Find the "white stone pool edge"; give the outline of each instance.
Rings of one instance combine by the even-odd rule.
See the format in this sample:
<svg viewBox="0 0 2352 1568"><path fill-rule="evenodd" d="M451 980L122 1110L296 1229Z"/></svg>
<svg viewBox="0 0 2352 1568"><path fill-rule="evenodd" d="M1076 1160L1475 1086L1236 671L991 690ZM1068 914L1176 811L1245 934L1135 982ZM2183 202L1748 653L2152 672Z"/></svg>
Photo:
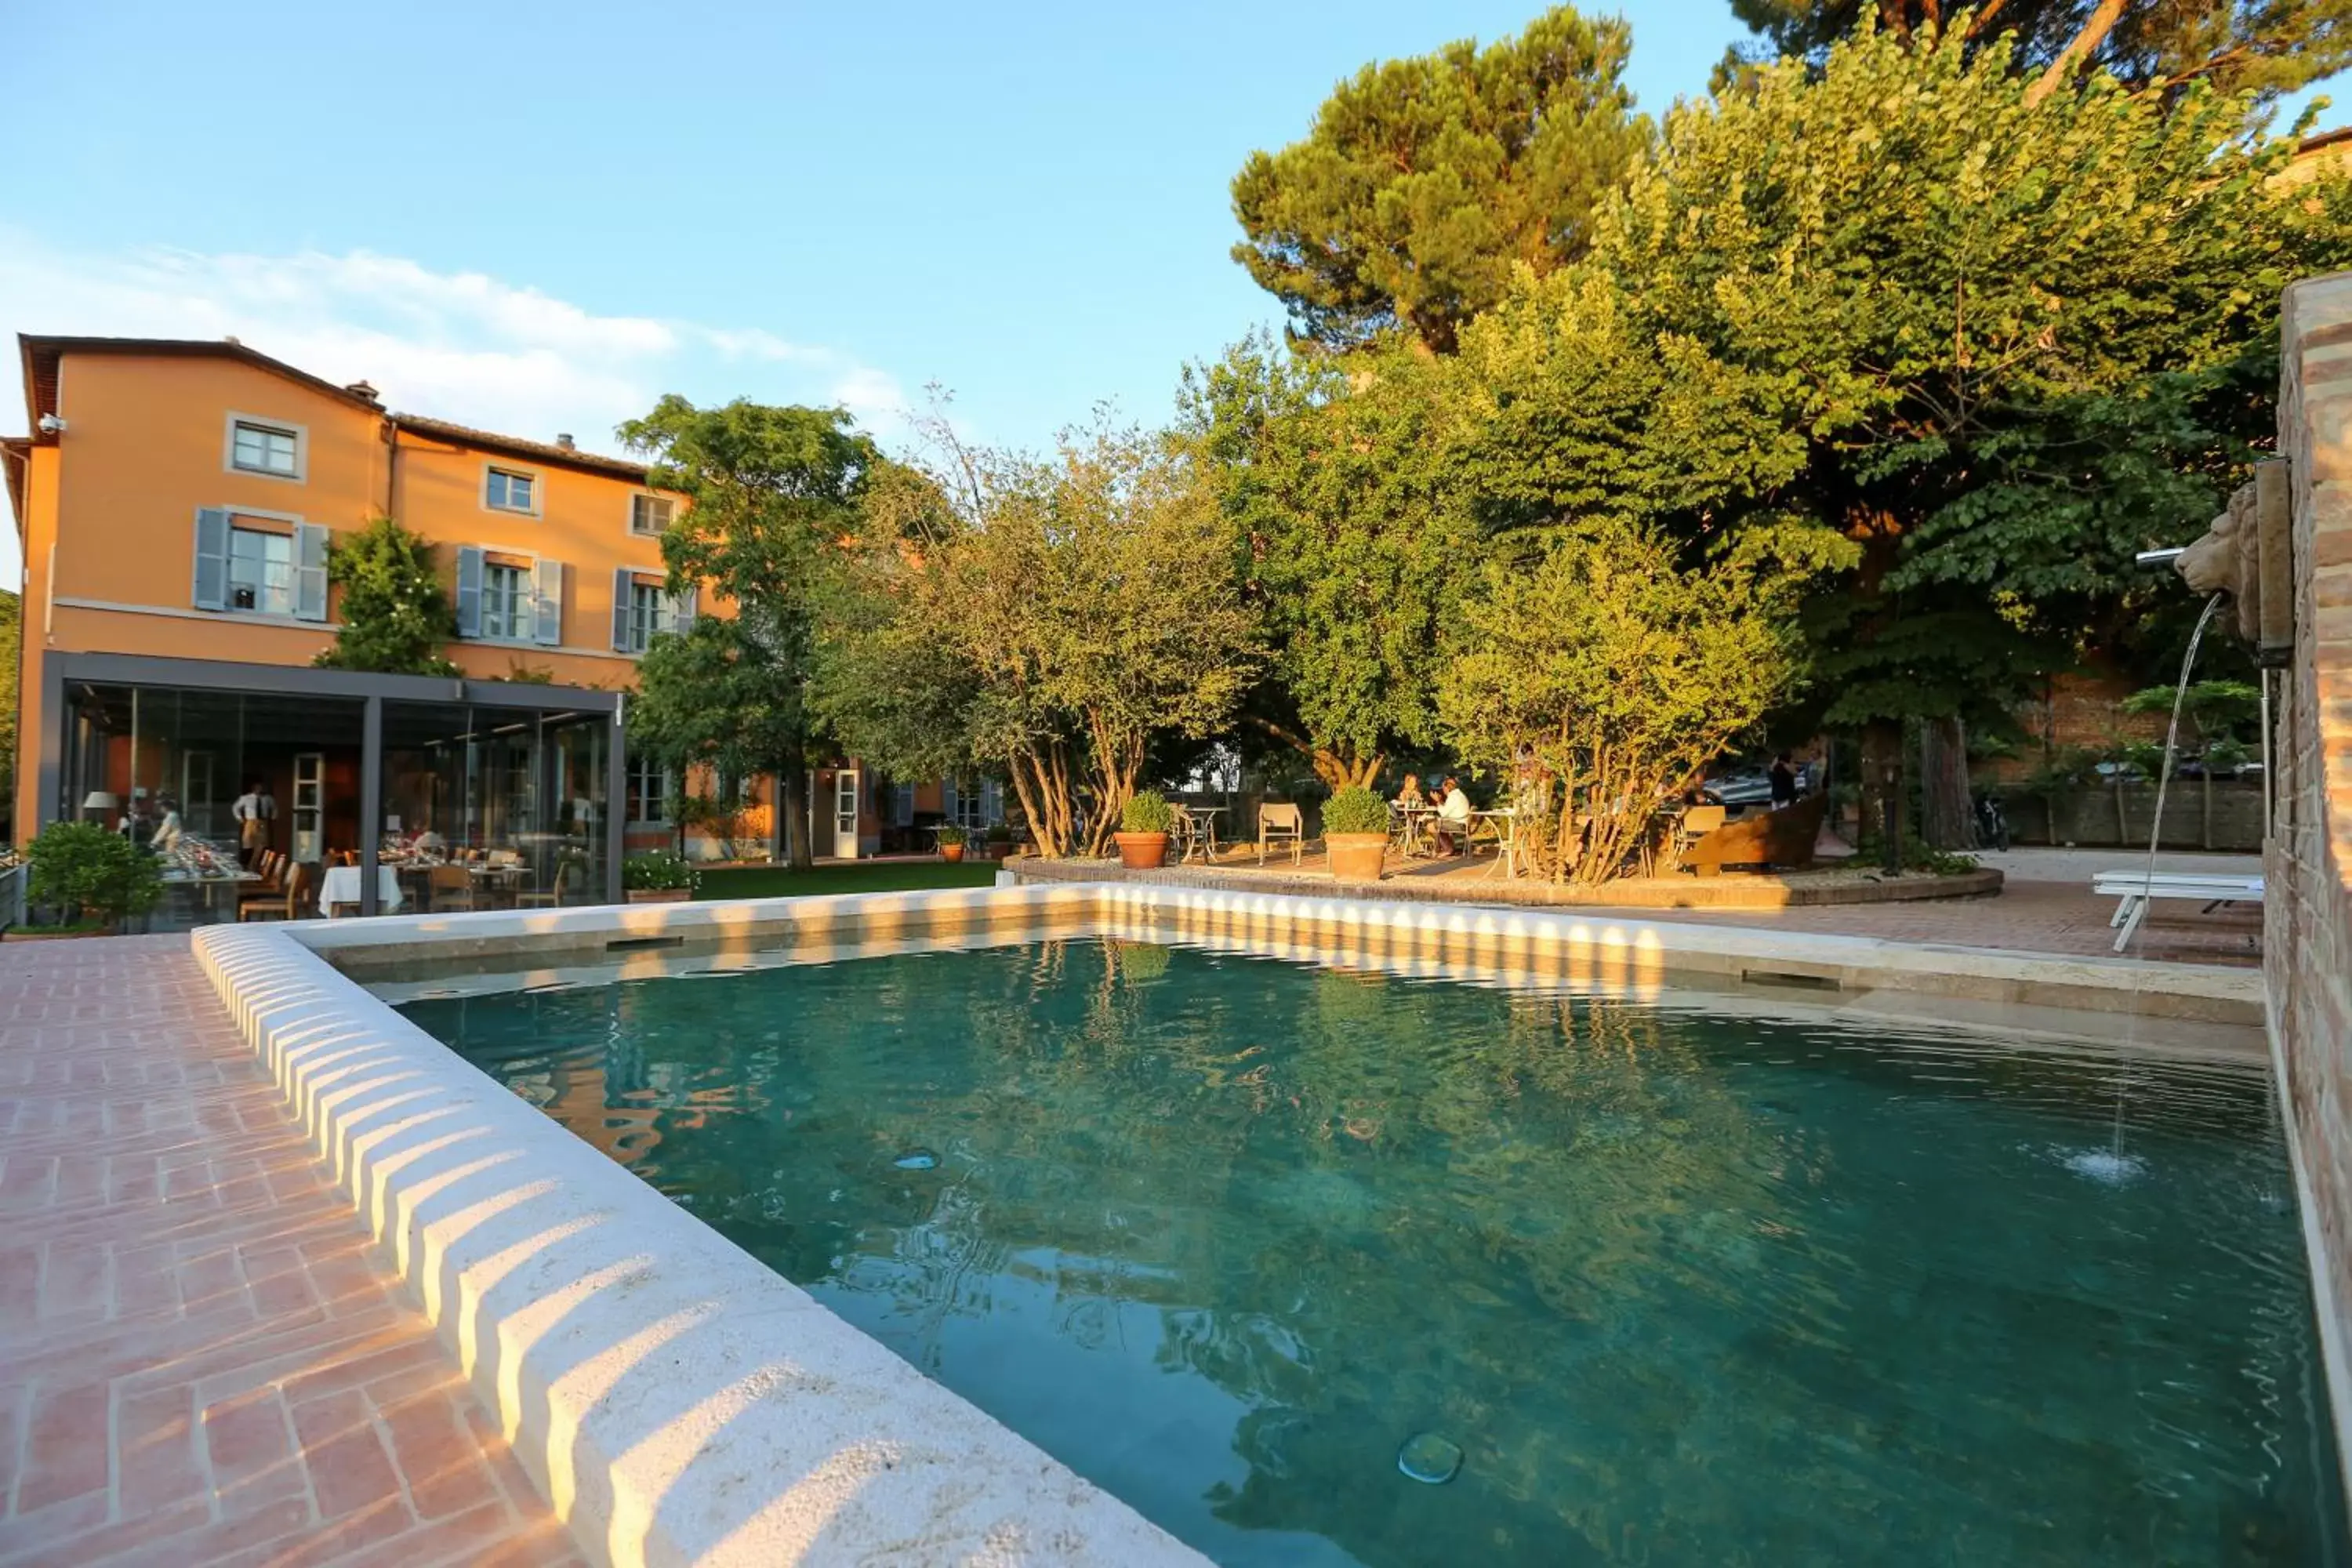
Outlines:
<svg viewBox="0 0 2352 1568"><path fill-rule="evenodd" d="M2180 1017L2239 1023L2263 1007L2259 973L1907 946L1861 939L1509 910L1104 884L1054 886L211 927L195 934L197 958L336 1178L503 1427L514 1451L590 1556L615 1565L806 1562L1202 1563L1204 1559L892 1353L404 1019L321 955L404 957L714 938L828 942L840 933L1022 921L1307 941L1337 957L1464 951L1641 993L1678 973L1832 979L1843 988L2116 1011L2147 1006Z"/></svg>

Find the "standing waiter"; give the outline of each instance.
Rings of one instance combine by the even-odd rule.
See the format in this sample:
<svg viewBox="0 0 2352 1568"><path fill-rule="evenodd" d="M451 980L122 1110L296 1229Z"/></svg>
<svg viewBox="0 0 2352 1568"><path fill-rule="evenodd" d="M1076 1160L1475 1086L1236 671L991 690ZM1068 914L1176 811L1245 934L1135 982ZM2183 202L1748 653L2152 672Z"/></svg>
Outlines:
<svg viewBox="0 0 2352 1568"><path fill-rule="evenodd" d="M269 830L267 818L275 812L266 812L264 806L266 786L249 778L231 808L232 818L236 823L239 838L239 859L242 867L251 870L262 850L269 846Z"/></svg>

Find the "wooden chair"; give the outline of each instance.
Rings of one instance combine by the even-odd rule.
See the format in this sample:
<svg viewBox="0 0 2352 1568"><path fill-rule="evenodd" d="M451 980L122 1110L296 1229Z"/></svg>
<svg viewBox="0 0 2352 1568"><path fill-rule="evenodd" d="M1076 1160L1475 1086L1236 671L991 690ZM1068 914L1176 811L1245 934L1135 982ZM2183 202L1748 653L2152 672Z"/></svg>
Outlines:
<svg viewBox="0 0 2352 1568"><path fill-rule="evenodd" d="M1268 803L1259 805L1257 816L1257 861L1261 866L1265 862L1267 847L1287 841L1292 847L1295 865L1299 863L1303 851L1303 810L1297 804Z"/></svg>
<svg viewBox="0 0 2352 1568"><path fill-rule="evenodd" d="M240 903L237 918L240 922L278 919L291 921L303 918L302 906L310 890L310 866L298 862L290 868L282 899L260 900Z"/></svg>
<svg viewBox="0 0 2352 1568"><path fill-rule="evenodd" d="M1723 826L1727 818L1727 808L1719 805L1697 805L1687 807L1675 822L1670 848L1670 861L1678 864L1683 860L1690 847L1699 839Z"/></svg>
<svg viewBox="0 0 2352 1568"><path fill-rule="evenodd" d="M257 858L253 868L259 878L258 881L240 886L236 898L240 919L244 919L243 910L249 904L274 904L284 898L283 876L286 861L284 856L274 850L263 850Z"/></svg>
<svg viewBox="0 0 2352 1568"><path fill-rule="evenodd" d="M476 907L472 877L465 864L451 864L431 868L428 874L427 888L428 895L427 912L445 912L452 910L473 910Z"/></svg>
<svg viewBox="0 0 2352 1568"><path fill-rule="evenodd" d="M573 861L567 859L558 862L551 888L545 890L520 890L516 897L516 906L520 908L559 907L562 904L568 882L575 865Z"/></svg>

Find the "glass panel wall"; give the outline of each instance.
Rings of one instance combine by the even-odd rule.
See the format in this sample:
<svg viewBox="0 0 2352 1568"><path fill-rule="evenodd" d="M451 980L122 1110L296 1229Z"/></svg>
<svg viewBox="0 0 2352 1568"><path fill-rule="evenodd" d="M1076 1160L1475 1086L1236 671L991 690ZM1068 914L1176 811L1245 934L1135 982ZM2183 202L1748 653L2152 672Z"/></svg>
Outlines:
<svg viewBox="0 0 2352 1568"><path fill-rule="evenodd" d="M606 895L610 719L603 713L387 701L383 706L384 818L379 852L411 910L549 907L603 902Z"/></svg>
<svg viewBox="0 0 2352 1568"><path fill-rule="evenodd" d="M165 883L165 900L150 919L150 929L168 930L236 919L241 906L274 899L284 913L289 879L271 869L278 858L319 867L359 849L363 701L288 694L69 683L67 687L59 817L107 823L158 855Z"/></svg>
<svg viewBox="0 0 2352 1568"><path fill-rule="evenodd" d="M151 849L162 863L167 896L148 924L154 931L268 915L309 918L358 914L362 901L362 776L368 705L363 699L69 681L65 689L58 817L102 822ZM377 900L381 912L594 904L608 897L608 784L614 727L608 713L566 709L383 701Z"/></svg>

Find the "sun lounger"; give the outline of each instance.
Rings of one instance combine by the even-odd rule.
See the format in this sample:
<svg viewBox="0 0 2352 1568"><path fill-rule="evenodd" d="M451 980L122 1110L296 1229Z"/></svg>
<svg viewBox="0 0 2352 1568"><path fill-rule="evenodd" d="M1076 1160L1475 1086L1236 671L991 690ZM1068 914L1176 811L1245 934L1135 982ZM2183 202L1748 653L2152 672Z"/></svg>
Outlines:
<svg viewBox="0 0 2352 1568"><path fill-rule="evenodd" d="M2113 950L2121 953L2155 900L2200 902L2207 911L2231 903L2263 903L2265 882L2261 875L2158 872L2152 876L2144 871L2117 869L2095 873L2094 895L2119 900L2109 925L2121 928Z"/></svg>

